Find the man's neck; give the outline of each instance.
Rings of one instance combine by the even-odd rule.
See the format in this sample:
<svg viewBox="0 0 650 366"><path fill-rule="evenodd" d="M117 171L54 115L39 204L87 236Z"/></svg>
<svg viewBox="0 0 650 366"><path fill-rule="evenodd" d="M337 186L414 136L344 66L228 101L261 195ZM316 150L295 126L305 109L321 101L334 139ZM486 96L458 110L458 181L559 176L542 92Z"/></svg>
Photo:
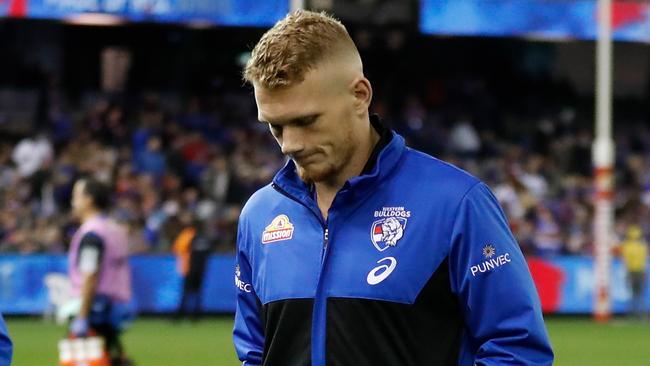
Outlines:
<svg viewBox="0 0 650 366"><path fill-rule="evenodd" d="M369 135L364 141L357 154L355 154L342 171L333 179L328 181L318 182L314 184L316 190L317 202L323 218L327 219L329 209L335 197L338 192L348 180L361 174L365 165L372 154L373 149L380 139L379 133L369 123Z"/></svg>

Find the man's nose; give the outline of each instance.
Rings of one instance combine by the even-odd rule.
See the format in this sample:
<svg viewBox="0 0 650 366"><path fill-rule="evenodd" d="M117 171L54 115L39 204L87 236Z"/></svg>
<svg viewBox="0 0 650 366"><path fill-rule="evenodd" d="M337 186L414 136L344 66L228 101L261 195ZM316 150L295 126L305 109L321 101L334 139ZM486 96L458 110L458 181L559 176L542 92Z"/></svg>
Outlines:
<svg viewBox="0 0 650 366"><path fill-rule="evenodd" d="M283 130L282 137L281 149L283 154L288 156L292 156L298 154L304 150L304 137L298 128L291 126L286 126Z"/></svg>

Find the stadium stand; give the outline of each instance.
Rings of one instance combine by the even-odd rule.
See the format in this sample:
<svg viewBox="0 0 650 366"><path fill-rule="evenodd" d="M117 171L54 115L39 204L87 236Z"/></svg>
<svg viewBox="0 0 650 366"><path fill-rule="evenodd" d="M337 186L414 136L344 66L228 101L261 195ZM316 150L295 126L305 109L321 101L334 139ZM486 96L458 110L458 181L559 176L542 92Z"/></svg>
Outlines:
<svg viewBox="0 0 650 366"><path fill-rule="evenodd" d="M115 97L99 95L81 109L67 109L51 103L45 123L20 133L21 139L5 137L0 147L0 251L26 253L63 253L76 224L69 215L70 191L76 177L89 174L112 184L115 190L112 213L129 227L132 252L168 252L180 229L179 216L188 212L206 224L219 252L232 252L237 219L242 203L255 190L269 181L284 161L265 127L257 122L251 96L244 91L233 90L220 96L176 98L181 111L170 111L161 97L153 93L142 94L126 103ZM389 124L405 135L411 145L457 164L488 182L506 210L512 228L525 252L541 255L590 253L591 249L591 186L589 114L580 109L579 98L539 106L539 95L495 96L488 78L466 78L461 79L433 79L425 93L410 92L401 105L388 103L392 95L382 96L374 103L374 111L384 116ZM647 233L650 220L649 127L632 119L617 130L618 161L617 228L622 234L629 223L639 223ZM562 85L549 85L546 93L562 92ZM458 100L465 101L470 108L458 104Z"/></svg>

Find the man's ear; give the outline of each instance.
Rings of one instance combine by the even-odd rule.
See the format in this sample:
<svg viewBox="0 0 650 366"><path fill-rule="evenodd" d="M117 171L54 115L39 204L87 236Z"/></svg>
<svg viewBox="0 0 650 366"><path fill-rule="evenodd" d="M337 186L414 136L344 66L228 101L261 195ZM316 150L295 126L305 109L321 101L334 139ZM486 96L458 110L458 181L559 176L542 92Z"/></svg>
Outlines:
<svg viewBox="0 0 650 366"><path fill-rule="evenodd" d="M360 113L366 113L371 103L373 93L371 85L368 79L362 76L356 78L351 84L350 88L352 93L354 97L354 101L355 109Z"/></svg>

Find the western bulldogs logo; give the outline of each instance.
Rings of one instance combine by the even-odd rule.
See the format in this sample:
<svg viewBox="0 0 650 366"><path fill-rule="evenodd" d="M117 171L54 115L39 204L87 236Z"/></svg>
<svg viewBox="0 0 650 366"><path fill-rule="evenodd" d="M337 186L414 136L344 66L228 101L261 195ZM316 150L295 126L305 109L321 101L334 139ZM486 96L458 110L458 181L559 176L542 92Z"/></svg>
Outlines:
<svg viewBox="0 0 650 366"><path fill-rule="evenodd" d="M373 244L379 251L383 251L391 247L396 246L397 242L403 237L407 221L407 219L403 217L398 217L392 216L375 221L374 220L371 230L371 240Z"/></svg>

